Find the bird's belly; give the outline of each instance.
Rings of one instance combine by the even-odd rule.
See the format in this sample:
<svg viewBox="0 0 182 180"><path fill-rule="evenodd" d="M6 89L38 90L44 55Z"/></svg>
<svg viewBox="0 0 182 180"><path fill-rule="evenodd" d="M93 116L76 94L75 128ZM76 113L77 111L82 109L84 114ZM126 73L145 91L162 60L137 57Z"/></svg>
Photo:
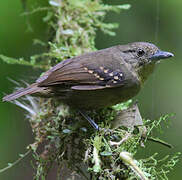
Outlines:
<svg viewBox="0 0 182 180"><path fill-rule="evenodd" d="M62 96L60 96L60 100L69 105L75 108L88 109L96 109L111 106L128 100L135 96L139 92L140 88L140 86L131 86L129 87L124 87L126 88L120 87L111 88L103 89L99 90L77 91L76 90L68 92Z"/></svg>

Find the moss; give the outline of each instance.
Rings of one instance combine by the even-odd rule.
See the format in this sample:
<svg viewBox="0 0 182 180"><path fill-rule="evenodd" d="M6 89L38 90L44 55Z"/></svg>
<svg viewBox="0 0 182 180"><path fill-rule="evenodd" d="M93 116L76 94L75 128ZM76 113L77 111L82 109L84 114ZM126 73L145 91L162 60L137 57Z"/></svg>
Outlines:
<svg viewBox="0 0 182 180"><path fill-rule="evenodd" d="M131 101L98 111L92 111L88 112L90 117L96 121L103 130L97 132L81 117L79 113L62 104L54 99L44 99L27 96L24 102L15 101L15 103L28 111L27 118L31 124L32 130L35 136L35 142L27 147L32 153L35 161L32 163L35 170L34 179L45 179L53 167L56 167L57 175L57 179L69 179L73 178L84 179L141 179L139 171L143 172L146 179L166 179L168 173L174 166L178 160L179 154L157 161L156 154L145 159L141 159L137 161L133 159L138 149L148 138L153 128L159 127L160 122L168 118L169 116L161 117L159 121L154 121L152 124L149 120L144 123L148 129L145 137L140 133L133 133L133 128L127 128L119 127L115 129L110 128L112 122L120 111L129 108ZM27 65L45 70L49 68L62 60L88 52L96 50L94 40L98 29L109 35L115 35L113 29L119 26L115 23L104 23L104 17L108 11L120 12L122 10L128 9L131 5L125 5L113 6L104 4L101 0L49 0L49 6L35 8L28 12L25 12L24 15L31 15L43 11L47 12L43 20L47 24L48 32L50 41L46 43L39 40L33 42L47 47L47 51L41 54L37 54L31 57L29 61L23 60L18 60L0 55L0 58L7 63ZM122 157L123 153L132 160L128 161ZM9 165L8 168L13 166L15 163ZM156 164L161 164L158 169Z"/></svg>

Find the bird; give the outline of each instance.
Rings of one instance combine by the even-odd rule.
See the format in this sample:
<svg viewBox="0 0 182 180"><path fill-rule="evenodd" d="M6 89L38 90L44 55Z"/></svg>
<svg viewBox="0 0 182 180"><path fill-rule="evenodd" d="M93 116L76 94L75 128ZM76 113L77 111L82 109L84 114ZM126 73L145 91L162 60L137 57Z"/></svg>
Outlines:
<svg viewBox="0 0 182 180"><path fill-rule="evenodd" d="M157 63L162 59L170 58L174 56L172 53L160 50L156 45L148 42L134 42L123 45L117 45L78 56L62 61L46 72L36 80L36 82L23 89L21 89L7 96L3 97L3 101L11 101L25 95L31 95L45 97L53 97L71 107L81 110L85 110L98 109L111 106L129 100L138 94L143 86L144 83L153 72Z"/></svg>

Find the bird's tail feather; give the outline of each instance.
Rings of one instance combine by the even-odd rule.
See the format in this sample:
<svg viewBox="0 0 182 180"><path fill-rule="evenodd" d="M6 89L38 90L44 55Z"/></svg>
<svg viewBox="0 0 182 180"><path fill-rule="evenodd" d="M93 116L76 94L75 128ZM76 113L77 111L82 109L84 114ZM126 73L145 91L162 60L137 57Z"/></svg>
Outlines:
<svg viewBox="0 0 182 180"><path fill-rule="evenodd" d="M4 97L3 96L3 101L11 101L16 99L22 96L35 93L40 91L41 88L37 86L37 84L35 83L31 85L26 88L22 89L19 90L11 94Z"/></svg>

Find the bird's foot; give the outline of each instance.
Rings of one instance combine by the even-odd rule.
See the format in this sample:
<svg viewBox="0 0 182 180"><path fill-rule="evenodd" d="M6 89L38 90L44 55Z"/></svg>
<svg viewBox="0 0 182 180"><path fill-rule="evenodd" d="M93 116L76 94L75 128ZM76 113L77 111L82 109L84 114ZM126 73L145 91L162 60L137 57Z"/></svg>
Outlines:
<svg viewBox="0 0 182 180"><path fill-rule="evenodd" d="M99 131L100 129L98 125L83 111L79 111L79 112L91 125L95 130Z"/></svg>

